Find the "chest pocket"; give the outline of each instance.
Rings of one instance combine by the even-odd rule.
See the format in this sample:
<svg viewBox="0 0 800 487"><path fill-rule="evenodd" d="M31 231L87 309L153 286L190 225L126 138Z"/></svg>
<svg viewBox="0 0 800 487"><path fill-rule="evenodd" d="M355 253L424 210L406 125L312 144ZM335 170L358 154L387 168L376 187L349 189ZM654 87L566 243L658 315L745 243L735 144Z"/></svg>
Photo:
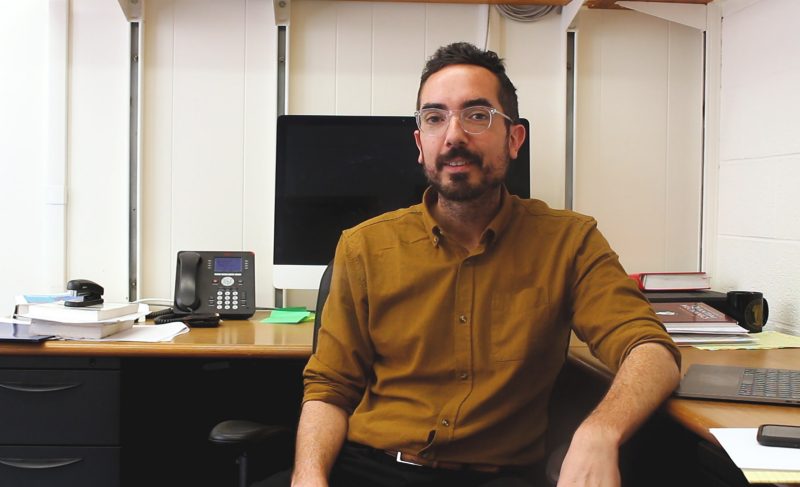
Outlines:
<svg viewBox="0 0 800 487"><path fill-rule="evenodd" d="M541 340L550 330L554 319L548 296L547 289L534 287L508 291L498 290L492 295L491 322L491 352L493 360L499 362L518 361L537 354L537 348L545 345L546 340Z"/></svg>

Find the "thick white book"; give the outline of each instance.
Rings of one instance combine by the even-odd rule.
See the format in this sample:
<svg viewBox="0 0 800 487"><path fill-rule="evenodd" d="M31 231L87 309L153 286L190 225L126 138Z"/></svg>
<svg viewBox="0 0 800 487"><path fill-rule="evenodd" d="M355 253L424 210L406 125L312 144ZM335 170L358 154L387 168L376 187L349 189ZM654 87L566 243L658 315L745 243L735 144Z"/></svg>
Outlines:
<svg viewBox="0 0 800 487"><path fill-rule="evenodd" d="M30 331L34 334L53 335L63 338L74 339L98 339L106 337L128 329L132 328L136 318L130 318L124 319L82 323L67 323L35 319L31 319Z"/></svg>
<svg viewBox="0 0 800 487"><path fill-rule="evenodd" d="M65 307L63 302L55 302L53 303L29 304L24 316L32 319L36 319L66 323L86 323L95 322L117 318L139 312L140 307L139 303L104 303L98 306L76 307Z"/></svg>

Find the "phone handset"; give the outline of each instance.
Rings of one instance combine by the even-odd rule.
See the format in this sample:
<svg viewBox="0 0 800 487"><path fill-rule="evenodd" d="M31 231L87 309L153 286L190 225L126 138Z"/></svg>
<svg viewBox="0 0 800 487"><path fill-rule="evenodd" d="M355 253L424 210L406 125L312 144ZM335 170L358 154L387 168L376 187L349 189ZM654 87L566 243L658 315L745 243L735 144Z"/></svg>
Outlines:
<svg viewBox="0 0 800 487"><path fill-rule="evenodd" d="M155 324L162 324L179 321L193 327L215 327L219 325L220 318L218 313L200 313L196 312L201 305L200 290L198 286L199 270L202 263L202 257L198 252L179 252L177 262L174 307L150 313L146 318L153 320Z"/></svg>
<svg viewBox="0 0 800 487"><path fill-rule="evenodd" d="M177 310L188 312L196 311L200 306L200 298L197 291L198 275L198 271L202 262L201 256L195 252L180 252L178 255L176 275L176 283L174 303Z"/></svg>

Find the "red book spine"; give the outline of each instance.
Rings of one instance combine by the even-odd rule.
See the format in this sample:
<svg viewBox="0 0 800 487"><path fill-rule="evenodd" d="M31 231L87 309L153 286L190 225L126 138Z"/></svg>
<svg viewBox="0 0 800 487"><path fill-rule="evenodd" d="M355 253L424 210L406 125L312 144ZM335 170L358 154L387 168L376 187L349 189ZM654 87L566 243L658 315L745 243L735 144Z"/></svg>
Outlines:
<svg viewBox="0 0 800 487"><path fill-rule="evenodd" d="M633 274L629 274L629 277L635 281L636 281L639 290L643 291L645 290L643 281L644 273L631 273Z"/></svg>

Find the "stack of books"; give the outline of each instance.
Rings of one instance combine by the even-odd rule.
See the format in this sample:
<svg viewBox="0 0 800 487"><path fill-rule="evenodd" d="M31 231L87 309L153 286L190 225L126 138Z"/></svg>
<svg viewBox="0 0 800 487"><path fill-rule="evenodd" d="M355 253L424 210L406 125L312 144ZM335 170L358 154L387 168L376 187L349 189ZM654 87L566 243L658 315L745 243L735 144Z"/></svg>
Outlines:
<svg viewBox="0 0 800 487"><path fill-rule="evenodd" d="M662 291L698 291L710 289L710 277L704 272L645 272L630 274L630 277L636 281L640 290L653 292Z"/></svg>
<svg viewBox="0 0 800 487"><path fill-rule="evenodd" d="M748 335L747 330L740 326L737 321L724 313L703 302L653 302L652 306L655 312L676 344L753 343L753 338Z"/></svg>
<svg viewBox="0 0 800 487"><path fill-rule="evenodd" d="M33 304L29 305L23 316L31 320L30 330L32 334L53 335L63 338L76 339L100 339L131 328L136 320L145 316L148 310L147 305L141 305L137 303L105 303L98 306L76 307L66 307L62 301L53 303Z"/></svg>

